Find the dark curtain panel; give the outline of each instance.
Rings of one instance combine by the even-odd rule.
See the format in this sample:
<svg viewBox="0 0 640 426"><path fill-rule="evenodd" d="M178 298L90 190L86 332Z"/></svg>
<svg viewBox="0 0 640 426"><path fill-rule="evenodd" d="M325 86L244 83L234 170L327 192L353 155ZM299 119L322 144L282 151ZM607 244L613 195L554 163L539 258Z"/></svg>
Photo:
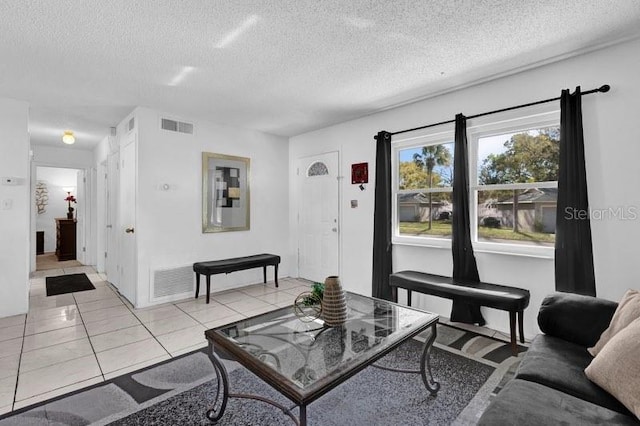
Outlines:
<svg viewBox="0 0 640 426"><path fill-rule="evenodd" d="M453 278L468 281L480 281L478 271L471 240L469 214L470 209L469 204L468 149L466 126L466 116L457 113L455 125L453 200L452 237L453 271ZM480 306L454 299L451 317L452 321L484 325L485 321L480 311Z"/></svg>
<svg viewBox="0 0 640 426"><path fill-rule="evenodd" d="M373 297L389 300L393 299L389 285L389 276L392 272L391 222L392 218L391 203L391 135L385 131L380 131L375 138L377 139L376 162L375 191L374 216L373 249L372 292Z"/></svg>
<svg viewBox="0 0 640 426"><path fill-rule="evenodd" d="M555 250L555 272L556 290L592 296L596 296L592 243L589 215L581 106L581 93L579 85L573 95L567 90L563 90L561 96L561 114L560 147Z"/></svg>

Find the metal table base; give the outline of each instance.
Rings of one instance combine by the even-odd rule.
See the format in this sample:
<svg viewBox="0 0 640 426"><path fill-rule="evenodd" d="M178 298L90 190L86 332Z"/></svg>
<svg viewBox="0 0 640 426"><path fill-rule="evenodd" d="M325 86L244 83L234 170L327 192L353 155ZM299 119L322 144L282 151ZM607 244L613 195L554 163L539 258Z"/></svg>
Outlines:
<svg viewBox="0 0 640 426"><path fill-rule="evenodd" d="M289 408L275 401L260 396L247 394L238 394L229 392L229 379L227 371L222 361L215 353L213 344L209 342L208 354L216 373L217 383L216 394L210 409L206 413L206 417L214 424L218 422L224 414L227 404L229 398L240 398L257 400L271 405L279 409L286 415L291 418L296 425L302 426L306 426L307 420L306 405L295 405ZM434 380L432 373L430 362L430 355L433 344L437 336L436 321L430 326L430 337L426 340L424 345L420 363L420 370L412 370L398 369L372 364L370 366L394 372L420 374L422 378L424 385L431 395L435 396L440 388L440 383ZM297 407L300 409L298 419L292 411Z"/></svg>

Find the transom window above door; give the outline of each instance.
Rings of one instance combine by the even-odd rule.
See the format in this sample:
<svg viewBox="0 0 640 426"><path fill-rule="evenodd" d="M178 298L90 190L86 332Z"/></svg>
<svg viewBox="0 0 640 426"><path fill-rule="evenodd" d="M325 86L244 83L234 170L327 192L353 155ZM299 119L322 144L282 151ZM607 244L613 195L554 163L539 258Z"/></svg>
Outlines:
<svg viewBox="0 0 640 426"><path fill-rule="evenodd" d="M327 175L329 174L329 171L325 163L321 162L314 162L314 163L310 165L307 171L307 176L309 177Z"/></svg>

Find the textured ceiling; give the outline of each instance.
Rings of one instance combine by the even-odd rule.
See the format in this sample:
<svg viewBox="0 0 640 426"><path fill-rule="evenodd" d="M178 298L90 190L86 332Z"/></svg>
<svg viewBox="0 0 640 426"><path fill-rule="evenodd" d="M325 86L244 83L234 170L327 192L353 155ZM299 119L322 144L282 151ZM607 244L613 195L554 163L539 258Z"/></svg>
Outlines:
<svg viewBox="0 0 640 426"><path fill-rule="evenodd" d="M60 136L67 127L77 133L77 148L90 148L137 105L166 111L190 120L200 119L290 136L360 116L556 58L640 35L640 0L537 0L397 1L322 0L260 1L167 0L53 1L7 0L0 2L0 96L24 100L31 103L30 128L33 143L61 145Z"/></svg>

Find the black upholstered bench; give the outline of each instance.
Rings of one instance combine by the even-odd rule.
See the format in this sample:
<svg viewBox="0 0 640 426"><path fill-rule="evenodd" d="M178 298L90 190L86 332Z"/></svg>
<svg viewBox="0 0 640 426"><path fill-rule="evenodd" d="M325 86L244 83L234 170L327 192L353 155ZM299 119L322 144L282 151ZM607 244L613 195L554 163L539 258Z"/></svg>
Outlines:
<svg viewBox="0 0 640 426"><path fill-rule="evenodd" d="M207 291L206 296L206 303L208 304L210 300L210 277L215 274L228 273L261 267L263 267L264 284L267 282L267 266L274 266L275 274L275 286L278 287L278 266L281 260L280 256L271 254L260 254L255 255L204 262L198 262L193 264L193 269L196 274L196 289L195 298L198 298L200 286L200 275L205 275Z"/></svg>
<svg viewBox="0 0 640 426"><path fill-rule="evenodd" d="M500 285L481 282L471 282L458 280L448 277L415 271L401 271L390 275L389 285L392 289L393 298L397 303L397 288L407 289L408 299L408 305L411 306L411 292L413 291L445 298L454 299L496 309L508 311L510 319L511 347L513 354L517 356L516 327L516 313L518 317L520 340L524 344L523 311L529 305L530 295L529 290Z"/></svg>

